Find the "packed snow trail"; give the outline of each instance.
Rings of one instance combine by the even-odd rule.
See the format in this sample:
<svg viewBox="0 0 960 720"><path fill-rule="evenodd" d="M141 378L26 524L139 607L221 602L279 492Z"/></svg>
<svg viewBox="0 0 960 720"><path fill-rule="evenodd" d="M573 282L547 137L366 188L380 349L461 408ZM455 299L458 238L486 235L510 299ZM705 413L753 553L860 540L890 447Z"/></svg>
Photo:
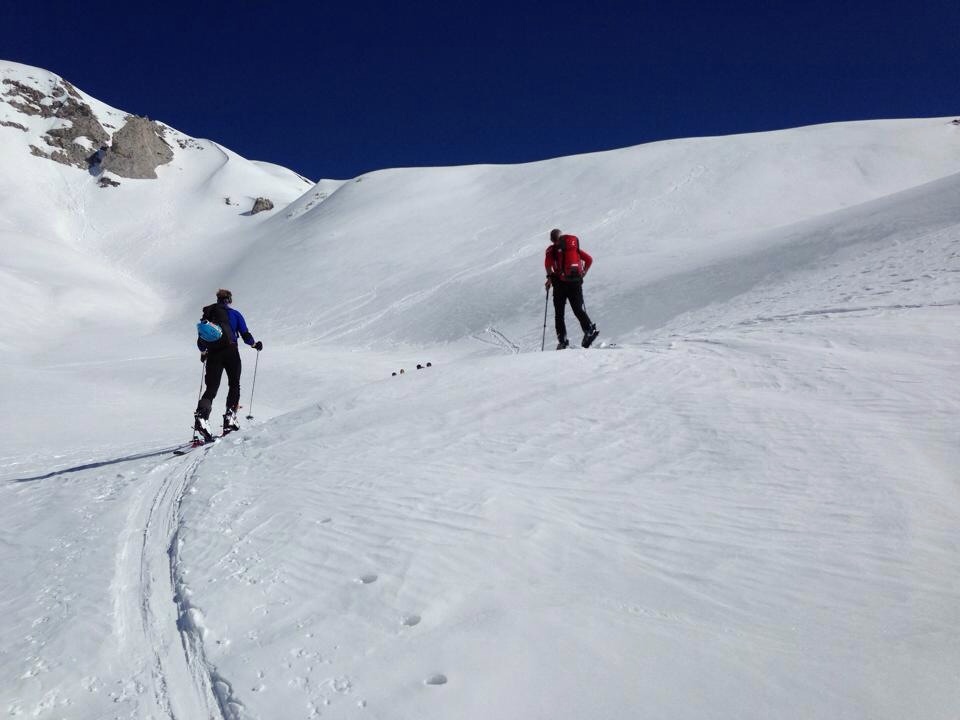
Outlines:
<svg viewBox="0 0 960 720"><path fill-rule="evenodd" d="M30 476L6 479L2 491L16 495L21 502L3 504L31 514L17 519L42 530L48 524L52 543L65 551L52 555L38 547L20 546L20 554L30 556L32 561L11 569L10 586L38 595L23 597L8 592L4 597L8 617L36 612L33 628L55 625L59 630L41 641L32 636L3 638L4 655L22 651L26 668L20 679L20 695L8 698L7 710L14 715L58 710L77 717L171 718L208 718L212 720L243 720L243 706L233 695L230 684L204 659L202 613L195 605L178 554L182 506L207 448L200 449L189 458L175 458L165 449L123 455L111 460L96 460ZM106 674L97 673L90 661L90 633L101 638L94 651L121 660L119 668L108 662ZM61 500L70 503L78 517L74 522L51 521L50 508L61 506ZM15 521L5 518L6 545L23 539L8 533ZM76 657L73 648L84 648L84 658ZM57 680L48 688L47 676ZM17 570L29 573L17 579ZM70 692L71 685L83 691Z"/></svg>

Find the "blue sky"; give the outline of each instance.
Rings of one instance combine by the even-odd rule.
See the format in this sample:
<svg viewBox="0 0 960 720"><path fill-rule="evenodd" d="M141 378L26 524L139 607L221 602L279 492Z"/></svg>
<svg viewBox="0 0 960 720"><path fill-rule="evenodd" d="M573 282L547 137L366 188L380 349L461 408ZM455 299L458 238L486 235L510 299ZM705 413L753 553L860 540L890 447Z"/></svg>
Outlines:
<svg viewBox="0 0 960 720"><path fill-rule="evenodd" d="M385 167L521 162L680 137L748 132L841 120L960 115L960 2L941 0L906 2L665 2L488 2L462 6L449 2L238 2L226 3L2 3L0 57L52 70L110 105L165 122L193 136L211 138L249 158L285 165L312 178L347 178Z"/></svg>

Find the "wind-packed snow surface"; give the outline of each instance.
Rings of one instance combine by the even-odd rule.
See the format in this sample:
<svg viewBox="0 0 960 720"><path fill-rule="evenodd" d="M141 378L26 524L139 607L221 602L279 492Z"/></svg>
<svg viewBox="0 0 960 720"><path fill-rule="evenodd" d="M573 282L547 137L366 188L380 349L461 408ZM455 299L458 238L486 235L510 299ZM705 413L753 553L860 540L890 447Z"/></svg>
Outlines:
<svg viewBox="0 0 960 720"><path fill-rule="evenodd" d="M391 170L309 186L295 174L169 130L175 157L157 176L101 189L89 173L29 154L40 130L0 104L0 138L0 344L0 493L0 557L4 571L0 627L0 709L10 718L446 718L868 718L954 720L960 708L960 201L960 128L946 119L852 123L746 136L675 141L525 165ZM243 430L178 457L170 451L187 438L200 380L192 324L220 286L230 287L256 338L264 340L251 407L254 352L244 349ZM585 284L588 311L602 332L595 349L539 353L544 319L542 254L553 226L575 233L596 261ZM57 78L36 68L2 62L0 75L44 86ZM272 197L275 211L244 215L258 196ZM124 114L90 100L103 117ZM555 345L549 310L545 345Z"/></svg>

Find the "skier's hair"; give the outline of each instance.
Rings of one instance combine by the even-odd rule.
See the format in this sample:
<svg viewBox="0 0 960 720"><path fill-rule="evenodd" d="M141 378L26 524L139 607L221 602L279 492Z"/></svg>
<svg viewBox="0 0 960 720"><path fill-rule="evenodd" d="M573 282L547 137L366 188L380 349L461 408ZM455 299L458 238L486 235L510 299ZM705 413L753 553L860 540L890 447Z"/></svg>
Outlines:
<svg viewBox="0 0 960 720"><path fill-rule="evenodd" d="M232 301L232 292L228 289L221 288L217 290L216 297L218 302L221 302L225 300Z"/></svg>
<svg viewBox="0 0 960 720"><path fill-rule="evenodd" d="M561 229L553 228L550 233L550 238L552 242L556 242L556 240L560 237L561 233Z"/></svg>

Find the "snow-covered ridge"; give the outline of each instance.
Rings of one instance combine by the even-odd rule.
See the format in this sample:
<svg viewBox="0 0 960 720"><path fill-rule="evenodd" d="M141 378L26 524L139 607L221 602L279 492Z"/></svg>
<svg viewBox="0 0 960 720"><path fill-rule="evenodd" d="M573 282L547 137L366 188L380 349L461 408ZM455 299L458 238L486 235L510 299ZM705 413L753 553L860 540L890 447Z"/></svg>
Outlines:
<svg viewBox="0 0 960 720"><path fill-rule="evenodd" d="M31 155L87 170L98 176L103 187L116 186L118 181L110 177L136 178L156 178L156 167L169 163L174 154L165 137L168 129L148 119L125 115L80 93L72 84L53 74L34 70L18 64L4 63L0 65L0 102L3 106L3 126L27 132Z"/></svg>
<svg viewBox="0 0 960 720"><path fill-rule="evenodd" d="M235 261L235 252L244 246L243 231L262 223L312 186L294 172L273 165L253 163L210 141L193 139L163 124L137 118L96 100L53 73L12 62L0 62L0 209L0 249L6 260L0 268L0 301L7 310L8 333L0 342L0 348L31 351L64 342L70 334L88 335L95 328L122 327L132 304L147 305L152 309L139 331L149 333L152 323L163 316L166 301L181 294L175 287L195 266L206 276L212 269ZM156 169L157 179L129 179L118 173L145 168ZM250 216L257 197L270 198L276 210ZM157 152L163 163L153 164ZM229 238L218 244L215 237Z"/></svg>
<svg viewBox="0 0 960 720"><path fill-rule="evenodd" d="M26 136L18 139L28 146L31 154L85 170L98 177L104 187L116 187L118 178L155 179L157 169L172 162L176 148L182 151L201 151L211 144L206 141L198 141L164 124L115 109L79 90L66 80L50 72L17 63L0 60L0 127L21 131ZM301 176L269 163L259 163L261 168L279 178L290 179L297 177L306 185L313 184ZM5 140L16 142L8 133Z"/></svg>

